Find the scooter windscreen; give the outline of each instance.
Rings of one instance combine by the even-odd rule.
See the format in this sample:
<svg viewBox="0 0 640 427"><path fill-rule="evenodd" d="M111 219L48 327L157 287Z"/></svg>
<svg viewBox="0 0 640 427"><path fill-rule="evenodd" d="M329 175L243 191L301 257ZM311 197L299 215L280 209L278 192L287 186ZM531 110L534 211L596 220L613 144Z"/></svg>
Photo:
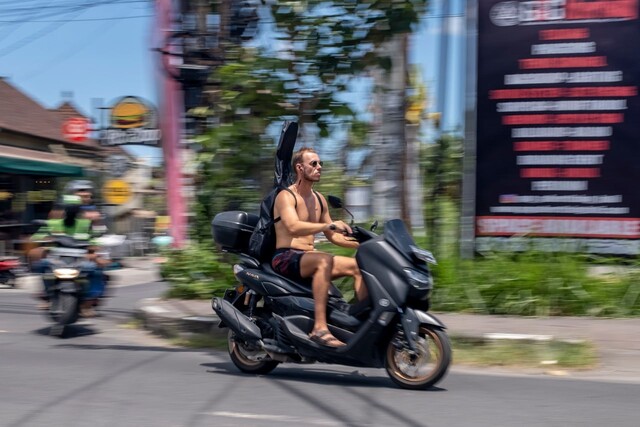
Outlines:
<svg viewBox="0 0 640 427"><path fill-rule="evenodd" d="M384 240L391 245L413 263L421 264L425 264L424 261L414 256L414 250L411 248L416 248L417 246L411 235L407 229L403 221L399 219L393 219L385 223L384 230Z"/></svg>

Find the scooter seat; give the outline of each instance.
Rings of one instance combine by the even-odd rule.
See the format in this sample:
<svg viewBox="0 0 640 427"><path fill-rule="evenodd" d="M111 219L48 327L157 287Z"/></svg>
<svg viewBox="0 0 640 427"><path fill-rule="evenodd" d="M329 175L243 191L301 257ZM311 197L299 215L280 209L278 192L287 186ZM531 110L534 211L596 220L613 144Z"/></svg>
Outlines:
<svg viewBox="0 0 640 427"><path fill-rule="evenodd" d="M288 290L293 294L312 295L312 283L311 278L303 279L299 282L283 277L274 271L270 264L265 262L261 264L261 268L267 277L263 276L263 280L267 279L276 285ZM329 289L329 296L341 298L342 296L341 292L332 284Z"/></svg>

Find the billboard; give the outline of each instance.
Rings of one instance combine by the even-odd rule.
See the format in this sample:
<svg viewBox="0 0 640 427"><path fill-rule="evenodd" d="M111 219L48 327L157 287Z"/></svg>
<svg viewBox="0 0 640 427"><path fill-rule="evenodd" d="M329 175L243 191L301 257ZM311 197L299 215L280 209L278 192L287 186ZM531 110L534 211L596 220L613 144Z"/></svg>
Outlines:
<svg viewBox="0 0 640 427"><path fill-rule="evenodd" d="M100 138L100 142L103 146L126 145L135 144L156 146L160 143L161 133L157 121L157 114L154 107L151 104L139 97L131 96L126 96L117 100L110 108L109 126L101 132Z"/></svg>
<svg viewBox="0 0 640 427"><path fill-rule="evenodd" d="M478 0L477 85L477 141L475 235L475 250L523 250L527 249L612 254L640 254L640 192L636 188L640 181L640 119L640 98L637 93L640 76L640 56L635 45L640 38L639 0L542 0L518 1Z"/></svg>

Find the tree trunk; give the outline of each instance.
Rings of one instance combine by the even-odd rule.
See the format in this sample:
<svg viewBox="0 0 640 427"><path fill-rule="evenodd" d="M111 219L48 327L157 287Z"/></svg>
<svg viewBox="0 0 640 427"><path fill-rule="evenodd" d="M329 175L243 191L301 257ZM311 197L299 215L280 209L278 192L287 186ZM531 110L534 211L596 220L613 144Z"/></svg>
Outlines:
<svg viewBox="0 0 640 427"><path fill-rule="evenodd" d="M380 107L378 117L378 127L380 138L375 148L374 181L374 216L383 220L395 218L401 218L411 225L407 213L405 192L404 171L406 164L405 109L406 75L407 77L406 58L407 34L396 34L385 45L383 53L389 56L392 68L387 72L378 71L375 75L377 79L378 93L377 100Z"/></svg>

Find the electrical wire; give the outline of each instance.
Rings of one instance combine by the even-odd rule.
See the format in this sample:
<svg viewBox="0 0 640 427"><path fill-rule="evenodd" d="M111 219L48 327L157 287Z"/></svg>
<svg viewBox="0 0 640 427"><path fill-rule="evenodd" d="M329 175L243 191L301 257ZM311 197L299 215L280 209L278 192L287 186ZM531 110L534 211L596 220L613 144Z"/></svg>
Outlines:
<svg viewBox="0 0 640 427"><path fill-rule="evenodd" d="M113 21L109 21L102 25L97 27L94 32L83 38L77 43L73 45L68 49L48 61L44 64L39 66L30 73L24 76L24 80L30 80L45 72L49 72L54 67L71 58L86 48L106 34L108 30L118 23Z"/></svg>
<svg viewBox="0 0 640 427"><path fill-rule="evenodd" d="M121 16L117 17L97 18L76 19L68 20L43 20L23 21L26 23L38 23L61 22L78 22L101 21L108 21L119 20L134 19L147 18L155 16L153 15L138 15L136 16ZM15 22L13 21L6 21L0 20L0 23L4 23Z"/></svg>
<svg viewBox="0 0 640 427"><path fill-rule="evenodd" d="M21 48L49 34L55 30L66 24L68 21L63 22L54 22L46 26L40 30L25 37L0 50L0 59L10 53L12 53ZM78 16L84 12L84 9L73 13L73 17Z"/></svg>
<svg viewBox="0 0 640 427"><path fill-rule="evenodd" d="M9 25L4 27L4 33L0 37L0 41L2 40L17 30L21 27L22 27L23 23L19 23L16 25ZM54 0L48 0L46 4L47 5L48 5Z"/></svg>
<svg viewBox="0 0 640 427"><path fill-rule="evenodd" d="M150 3L150 0L103 0L101 1L75 3L69 3L62 5L58 4L54 6L50 5L36 5L15 9L4 9L0 8L0 18L5 18L2 22L9 23L21 23L28 22L44 18L54 17L81 10L86 10L102 6L119 5L135 3Z"/></svg>
<svg viewBox="0 0 640 427"><path fill-rule="evenodd" d="M27 10L31 11L49 7L54 8L66 7L65 12L56 11L47 15L42 14L38 15L36 19L64 14L66 14L65 19L42 21L50 23L38 31L30 34L0 50L0 58L1 58L53 32L62 26L72 22L77 22L83 20L73 20L78 16L87 10L96 7L110 5L119 5L133 3L148 3L150 0L104 0L100 1L73 3L75 4L68 3L64 5L50 6L42 5L19 9L22 10ZM5 23L22 25L27 22L33 22L34 16L30 19L26 19L9 21L1 21ZM86 20L100 20L107 21L115 18L86 18ZM116 18L118 19L132 19L133 17L128 18ZM0 17L2 10L0 9Z"/></svg>

